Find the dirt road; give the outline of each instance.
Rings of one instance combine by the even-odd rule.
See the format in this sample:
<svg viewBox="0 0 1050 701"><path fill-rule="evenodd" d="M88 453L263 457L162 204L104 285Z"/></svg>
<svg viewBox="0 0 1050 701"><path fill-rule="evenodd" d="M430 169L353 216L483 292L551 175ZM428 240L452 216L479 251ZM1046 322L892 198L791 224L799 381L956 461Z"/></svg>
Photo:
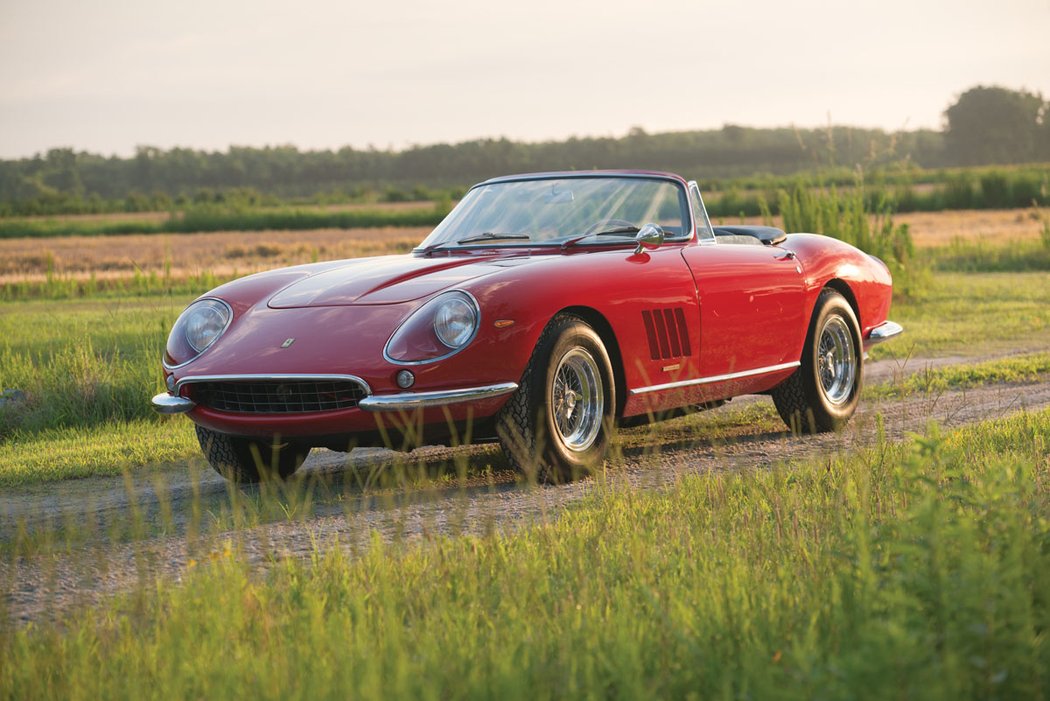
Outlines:
<svg viewBox="0 0 1050 701"><path fill-rule="evenodd" d="M426 448L404 457L390 451L314 452L303 469L304 478L283 494L255 488L233 490L199 460L136 473L134 477L85 479L12 491L0 496L0 544L31 542L44 554L0 558L0 613L22 622L56 616L72 607L156 578L177 580L191 561L205 559L232 540L252 564L264 568L277 557L308 555L318 545L337 545L351 551L366 547L375 532L388 541L411 541L438 535L479 534L543 521L595 491L619 484L655 489L688 474L762 468L784 461L857 449L875 442L880 422L890 440L923 431L932 419L947 428L1050 405L1050 381L1020 385L995 385L931 396L862 402L859 413L843 433L793 438L766 420L750 423L746 417L768 416L766 397L742 398L704 415L719 425L718 438L691 432L687 418L665 423L655 430L644 427L629 430L623 451L602 475L569 485L538 487L521 483L494 446L448 449ZM868 383L881 381L903 370L890 362L871 364L866 373ZM407 467L401 484L384 484L381 476L390 474L389 464L399 461ZM903 373L954 360L914 362ZM236 528L238 515L248 514L248 527Z"/></svg>

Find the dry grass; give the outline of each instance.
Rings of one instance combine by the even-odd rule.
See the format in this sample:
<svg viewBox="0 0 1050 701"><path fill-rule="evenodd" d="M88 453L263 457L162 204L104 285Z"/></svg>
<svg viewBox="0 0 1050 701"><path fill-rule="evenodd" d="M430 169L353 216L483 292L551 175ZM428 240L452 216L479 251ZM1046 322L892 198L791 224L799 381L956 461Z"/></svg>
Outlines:
<svg viewBox="0 0 1050 701"><path fill-rule="evenodd" d="M51 274L76 279L117 279L138 274L165 273L177 279L207 271L219 277L242 274L307 262L403 252L418 244L430 230L425 227L389 227L370 229L324 229L297 231L242 231L192 234L163 234L10 239L0 240L0 283L41 282ZM1035 210L967 210L896 215L895 221L909 224L917 247L928 248L946 245L956 240L1002 243L1008 241L1038 241L1043 226ZM383 207L418 208L429 203L397 203ZM349 209L368 205L333 205L332 209ZM739 219L719 219L715 223L737 223ZM747 218L748 223L762 223L760 218ZM83 215L111 217L122 215Z"/></svg>
<svg viewBox="0 0 1050 701"><path fill-rule="evenodd" d="M946 245L957 239L1001 243L1007 241L1039 241L1042 223L1036 210L962 210L938 212L920 212L895 215L894 221L908 224L918 247L933 247Z"/></svg>
<svg viewBox="0 0 1050 701"><path fill-rule="evenodd" d="M388 227L369 229L324 229L305 231L227 232L192 234L153 234L145 235L7 239L0 241L0 283L44 280L49 274L78 278L96 277L105 279L154 272L167 272L175 278L207 271L219 276L254 271L307 262L404 252L418 244L430 230L424 227Z"/></svg>
<svg viewBox="0 0 1050 701"><path fill-rule="evenodd" d="M1042 229L1042 223L1037 212L1031 209L1026 210L1011 209L1007 210L956 210L937 212L914 212L894 215L894 222L908 224L916 246L920 248L929 248L946 245L956 240L1003 243L1007 241L1039 241ZM713 221L716 225L736 223L763 224L762 217L750 217L743 220L736 218L719 218ZM780 217L775 217L774 221L777 226L781 225Z"/></svg>

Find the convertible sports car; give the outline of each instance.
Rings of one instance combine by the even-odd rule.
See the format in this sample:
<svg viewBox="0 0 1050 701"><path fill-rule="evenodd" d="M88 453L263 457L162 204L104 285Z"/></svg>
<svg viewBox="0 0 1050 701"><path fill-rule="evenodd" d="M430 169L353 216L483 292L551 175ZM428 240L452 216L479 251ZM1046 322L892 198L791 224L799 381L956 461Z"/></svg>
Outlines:
<svg viewBox="0 0 1050 701"><path fill-rule="evenodd" d="M656 418L686 407L706 407L745 393L770 393L782 418L794 431L829 431L845 425L857 407L865 349L903 331L886 317L891 303L891 276L883 262L833 238L766 227L711 227L697 184L665 172L615 171L535 174L496 178L474 186L433 232L409 254L302 265L249 276L218 287L195 301L177 318L162 361L168 392L152 398L161 413L188 413L209 463L230 480L245 481L292 475L314 445L343 451L372 444L408 450L418 445L499 440L513 465L540 480L567 480L601 463L618 424Z"/></svg>

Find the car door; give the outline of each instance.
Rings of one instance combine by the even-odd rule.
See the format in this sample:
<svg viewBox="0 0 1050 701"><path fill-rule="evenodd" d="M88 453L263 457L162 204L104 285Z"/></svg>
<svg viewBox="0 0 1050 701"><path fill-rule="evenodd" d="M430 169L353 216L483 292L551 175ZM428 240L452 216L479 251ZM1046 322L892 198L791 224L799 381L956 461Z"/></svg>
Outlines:
<svg viewBox="0 0 1050 701"><path fill-rule="evenodd" d="M698 296L700 317L700 374L708 378L770 368L798 360L806 328L802 271L793 253L781 247L758 244L707 242L683 248L683 255L694 278Z"/></svg>

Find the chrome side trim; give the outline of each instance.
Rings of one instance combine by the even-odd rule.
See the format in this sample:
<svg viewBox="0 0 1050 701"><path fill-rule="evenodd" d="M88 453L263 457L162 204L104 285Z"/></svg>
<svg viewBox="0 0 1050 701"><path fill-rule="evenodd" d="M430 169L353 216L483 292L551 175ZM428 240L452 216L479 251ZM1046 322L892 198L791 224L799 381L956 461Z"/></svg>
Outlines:
<svg viewBox="0 0 1050 701"><path fill-rule="evenodd" d="M888 320L872 329L867 339L865 339L865 345L872 345L884 342L893 338L903 333L904 329L901 325L895 322Z"/></svg>
<svg viewBox="0 0 1050 701"><path fill-rule="evenodd" d="M512 392L518 388L518 383L507 382L487 386L426 392L408 392L390 395L370 396L361 399L358 404L359 408L369 411L387 411L408 410L439 406L455 403L480 400L498 396Z"/></svg>
<svg viewBox="0 0 1050 701"><path fill-rule="evenodd" d="M188 376L177 381L173 393L177 395L182 387L187 384L210 382L263 381L352 381L358 383L364 388L366 396L371 395L371 389L367 382L357 376L342 374L236 374L232 375L210 375Z"/></svg>
<svg viewBox="0 0 1050 701"><path fill-rule="evenodd" d="M185 413L191 411L196 405L191 400L166 393L156 394L152 399L152 404L155 411L161 414L169 415Z"/></svg>
<svg viewBox="0 0 1050 701"><path fill-rule="evenodd" d="M701 212L703 216L701 221L696 221L695 213L691 213L693 224L694 232L698 232L701 225L704 225L710 236L701 236L697 233L696 235L700 243L715 243L715 238L713 230L697 181L694 180L687 183L690 196L695 194Z"/></svg>
<svg viewBox="0 0 1050 701"><path fill-rule="evenodd" d="M721 375L674 382L631 389L629 394L634 395L698 385L714 383L775 372L800 366L799 360L776 365Z"/></svg>

